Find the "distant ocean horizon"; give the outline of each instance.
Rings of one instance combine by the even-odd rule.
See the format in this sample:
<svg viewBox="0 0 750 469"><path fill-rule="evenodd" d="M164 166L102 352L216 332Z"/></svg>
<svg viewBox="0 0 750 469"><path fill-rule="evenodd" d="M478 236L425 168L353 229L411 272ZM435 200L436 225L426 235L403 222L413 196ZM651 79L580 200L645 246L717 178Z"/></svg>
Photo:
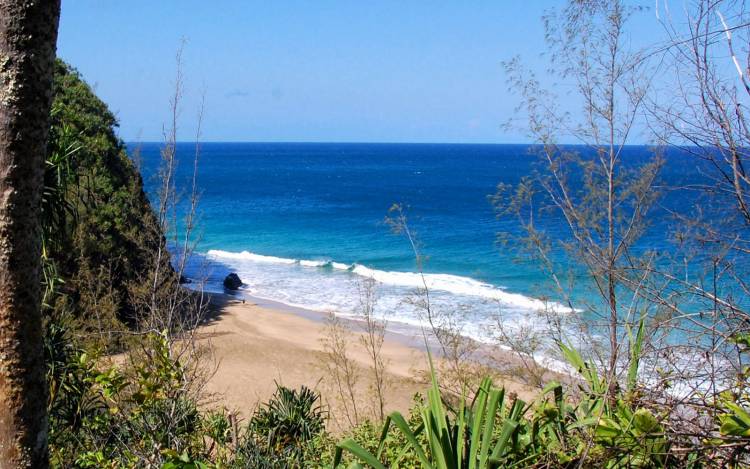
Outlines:
<svg viewBox="0 0 750 469"><path fill-rule="evenodd" d="M378 281L378 311L386 314L389 320L410 325L421 325L419 313L407 298L423 283L408 239L394 234L384 221L392 204L401 204L426 260L422 266L434 308L456 311L463 320L465 334L479 339L499 312L507 323L533 327L546 300L562 314L570 314L538 263L523 256L516 248L496 243L497 232L519 233L519 222L511 217L498 218L490 200L499 183L516 184L534 168L528 144L244 143L201 143L198 182L200 188L198 248L188 267L187 276L205 280L206 291L223 292L222 281L230 271L242 277L244 294L318 311L350 315L358 308L358 287L365 278ZM661 177L667 182L683 184L695 179L695 161L678 154L669 157ZM152 196L161 143L139 143L144 181ZM640 242L650 249L668 249L668 218L656 215L654 225ZM177 184L186 187L192 170L193 143L178 143ZM567 237L562 218L552 215L538 223L551 237ZM628 146L622 157L635 163L647 160L651 154L647 146ZM672 193L666 203L677 206L686 202ZM591 294L582 288L577 293L582 296ZM574 274L580 266L569 265Z"/></svg>

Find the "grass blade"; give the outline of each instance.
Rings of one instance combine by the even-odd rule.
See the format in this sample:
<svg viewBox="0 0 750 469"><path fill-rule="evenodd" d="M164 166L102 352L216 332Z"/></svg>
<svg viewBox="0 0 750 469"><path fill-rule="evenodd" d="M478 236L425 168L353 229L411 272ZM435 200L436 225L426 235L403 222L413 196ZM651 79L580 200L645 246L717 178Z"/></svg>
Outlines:
<svg viewBox="0 0 750 469"><path fill-rule="evenodd" d="M334 459L334 468L340 463L341 457L341 450L345 449L346 450L366 463L375 469L386 469L384 465L373 455L363 448L352 439L346 439L337 445L336 455Z"/></svg>
<svg viewBox="0 0 750 469"><path fill-rule="evenodd" d="M379 442L376 458L380 459L384 445L385 441L387 437L391 422L391 415L387 416L382 429Z"/></svg>
<svg viewBox="0 0 750 469"><path fill-rule="evenodd" d="M488 398L490 382L489 378L485 378L480 385L472 411L472 417L471 438L469 450L469 456L468 469L475 469L480 446L481 427Z"/></svg>
<svg viewBox="0 0 750 469"><path fill-rule="evenodd" d="M486 467L492 435L494 430L495 418L498 412L500 401L504 399L504 389L497 390L496 389L491 391L489 401L490 401L485 413L482 431L483 435L482 435L480 455L480 467L482 468Z"/></svg>
<svg viewBox="0 0 750 469"><path fill-rule="evenodd" d="M415 433L409 428L408 424L400 413L395 412L390 415L392 422L404 435L412 447L418 458L424 467L427 469L431 468L430 462L417 439ZM426 429L426 427L422 427Z"/></svg>
<svg viewBox="0 0 750 469"><path fill-rule="evenodd" d="M495 460L499 460L506 448L507 443L512 435L515 431L518 425L516 421L510 420L506 420L503 425L499 439L493 451L491 458Z"/></svg>

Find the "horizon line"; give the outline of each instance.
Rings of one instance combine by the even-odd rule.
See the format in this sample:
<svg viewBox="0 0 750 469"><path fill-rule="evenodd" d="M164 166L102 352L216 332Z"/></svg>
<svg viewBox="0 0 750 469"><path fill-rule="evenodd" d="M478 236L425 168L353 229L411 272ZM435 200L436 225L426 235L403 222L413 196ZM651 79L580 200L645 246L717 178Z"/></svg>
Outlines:
<svg viewBox="0 0 750 469"><path fill-rule="evenodd" d="M519 146L524 145L528 146L533 145L541 146L543 143L515 142L441 142L417 141L411 142L389 141L303 141L289 140L285 141L281 140L277 141L245 140L207 140L203 141L187 140L178 140L176 144L215 144L219 143L224 144L332 144L347 145L345 144L360 145L364 144L371 145L489 145L515 145ZM140 141L123 139L124 144L164 144L165 142L161 140L146 140ZM631 143L622 145L626 147L635 146L665 146L648 143ZM561 142L556 145L564 146L591 146L586 144ZM679 146L677 145L667 145L670 146Z"/></svg>

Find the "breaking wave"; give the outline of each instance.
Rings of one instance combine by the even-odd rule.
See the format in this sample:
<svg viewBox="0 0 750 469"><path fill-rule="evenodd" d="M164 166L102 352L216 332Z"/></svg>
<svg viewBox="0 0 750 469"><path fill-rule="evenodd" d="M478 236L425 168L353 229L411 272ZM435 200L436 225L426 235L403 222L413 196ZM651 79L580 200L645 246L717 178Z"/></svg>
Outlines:
<svg viewBox="0 0 750 469"><path fill-rule="evenodd" d="M354 276L372 279L383 285L412 289L421 289L426 288L432 291L446 292L461 297L474 297L487 300L492 300L509 307L531 311L551 311L563 313L571 312L570 308L554 302L547 302L520 294L508 292L502 288L472 278L449 274L388 271L374 269L360 264L348 264L325 260L294 259L262 255L246 251L240 253L218 250L211 250L206 254L209 258L234 264L241 261L292 266L296 265L307 268L328 269L348 272Z"/></svg>

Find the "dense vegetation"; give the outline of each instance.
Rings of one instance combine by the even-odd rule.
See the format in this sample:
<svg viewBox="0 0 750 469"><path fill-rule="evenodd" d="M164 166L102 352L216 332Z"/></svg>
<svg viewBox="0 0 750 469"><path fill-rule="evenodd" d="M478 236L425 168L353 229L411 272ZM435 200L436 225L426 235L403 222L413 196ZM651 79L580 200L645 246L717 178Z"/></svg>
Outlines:
<svg viewBox="0 0 750 469"><path fill-rule="evenodd" d="M105 347L119 347L121 340L118 334L125 325L132 327L137 323L139 294L155 265L155 250L161 236L137 168L127 154L125 144L114 134L118 121L73 68L58 60L55 71L49 152L46 170L43 209L45 232L46 281L55 292L47 296L48 312L55 317L70 315L87 339ZM169 271L169 265L163 262L160 268Z"/></svg>

